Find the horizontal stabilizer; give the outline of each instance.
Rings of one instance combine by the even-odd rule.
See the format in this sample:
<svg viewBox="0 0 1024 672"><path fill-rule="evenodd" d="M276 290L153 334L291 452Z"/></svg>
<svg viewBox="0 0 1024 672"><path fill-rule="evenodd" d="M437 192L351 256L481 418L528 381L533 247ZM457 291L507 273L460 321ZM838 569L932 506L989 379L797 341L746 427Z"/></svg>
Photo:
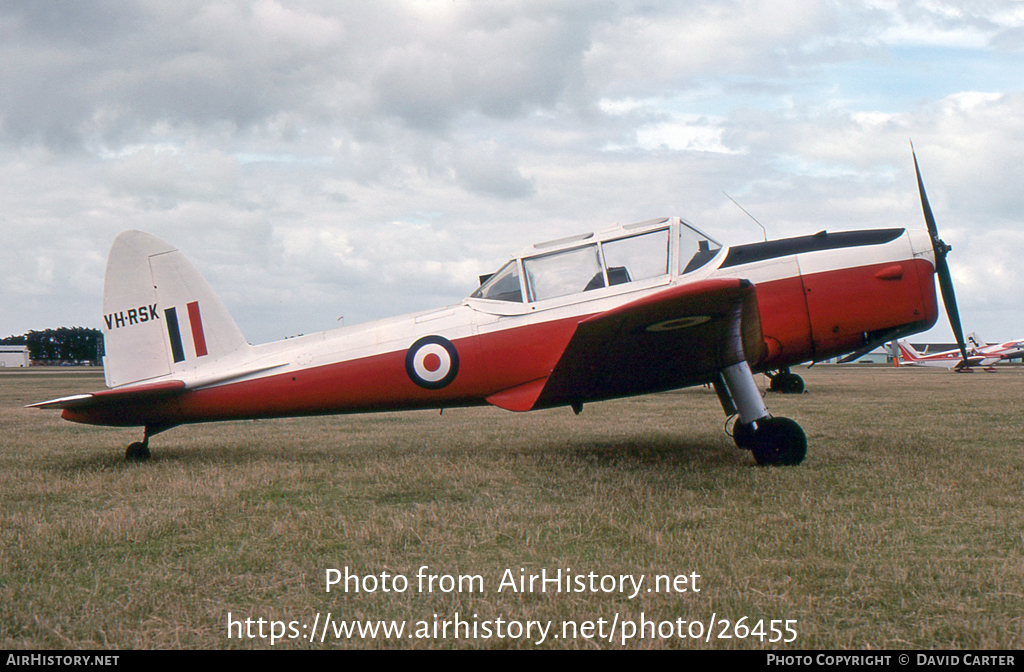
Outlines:
<svg viewBox="0 0 1024 672"><path fill-rule="evenodd" d="M75 395L26 405L27 408L88 410L102 407L115 408L120 405L145 401L234 381L251 375L284 367L289 364L273 364L269 365L244 367L231 370L218 374L194 379L187 382L180 380L169 380L137 385L132 385L85 394Z"/></svg>
<svg viewBox="0 0 1024 672"><path fill-rule="evenodd" d="M110 405L129 401L133 402L182 392L186 389L185 382L176 380L100 391L93 393L76 395L30 404L24 407L29 408L58 409L74 409L79 410L104 405Z"/></svg>

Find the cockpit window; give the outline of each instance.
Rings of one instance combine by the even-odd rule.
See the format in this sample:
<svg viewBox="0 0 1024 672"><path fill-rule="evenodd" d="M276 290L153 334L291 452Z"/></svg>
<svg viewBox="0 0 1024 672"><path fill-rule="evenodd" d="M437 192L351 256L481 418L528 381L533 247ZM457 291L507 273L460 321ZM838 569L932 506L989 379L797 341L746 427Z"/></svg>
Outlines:
<svg viewBox="0 0 1024 672"><path fill-rule="evenodd" d="M687 274L703 266L716 256L721 247L721 245L697 230L684 223L680 225L679 249L680 253L680 274Z"/></svg>
<svg viewBox="0 0 1024 672"><path fill-rule="evenodd" d="M601 267L596 244L564 251L530 258L523 260L524 272L526 276L530 301L538 301L605 287L604 273Z"/></svg>
<svg viewBox="0 0 1024 672"><path fill-rule="evenodd" d="M508 263L487 279L470 297L513 302L522 302L522 293L520 283L518 265L517 261L513 260Z"/></svg>
<svg viewBox="0 0 1024 672"><path fill-rule="evenodd" d="M665 229L606 242L602 244L610 286L632 281L641 280L668 274L669 238L669 229Z"/></svg>
<svg viewBox="0 0 1024 672"><path fill-rule="evenodd" d="M481 284L470 298L520 303L542 301L632 282L667 278L671 270L670 259L672 228L660 219L623 228L619 238L593 243L510 261ZM722 248L720 244L684 221L678 220L679 272L686 275L704 266L714 258ZM561 247L582 242L594 234L555 241ZM644 232L625 234L631 229L646 228ZM661 224L665 228L650 229Z"/></svg>

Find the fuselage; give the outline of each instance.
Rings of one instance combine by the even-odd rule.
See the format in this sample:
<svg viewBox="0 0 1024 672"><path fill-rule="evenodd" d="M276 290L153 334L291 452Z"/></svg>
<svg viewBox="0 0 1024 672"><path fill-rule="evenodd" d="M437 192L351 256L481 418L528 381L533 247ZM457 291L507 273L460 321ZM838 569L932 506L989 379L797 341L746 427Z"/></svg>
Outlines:
<svg viewBox="0 0 1024 672"><path fill-rule="evenodd" d="M772 370L853 352L879 336L896 331L903 335L929 328L937 318L933 253L927 231L892 229L829 233L724 248L679 218L666 218L533 246L515 257L461 304L246 348L212 359L203 357L185 329L181 360L169 374L146 382L181 381L183 393L129 400L115 408L64 409L65 419L95 424L164 426L207 421L493 404L503 406L501 392L546 379L558 362L581 321L676 286L720 278L747 279L755 285L764 349L746 355L754 372ZM618 396L617 391L592 387L576 401L587 402ZM664 329L688 328L685 315ZM680 380L674 387L703 383L708 379ZM637 393L666 389L663 380Z"/></svg>

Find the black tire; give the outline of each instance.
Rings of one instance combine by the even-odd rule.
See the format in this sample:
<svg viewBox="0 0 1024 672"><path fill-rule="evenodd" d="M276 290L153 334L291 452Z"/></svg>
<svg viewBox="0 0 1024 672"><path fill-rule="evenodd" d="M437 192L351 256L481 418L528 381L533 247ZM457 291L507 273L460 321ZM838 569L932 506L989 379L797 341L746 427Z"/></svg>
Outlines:
<svg viewBox="0 0 1024 672"><path fill-rule="evenodd" d="M757 421L757 429L754 433L752 451L757 464L762 466L793 465L800 464L806 456L807 446L806 436L801 427L791 419L779 417L771 417Z"/></svg>
<svg viewBox="0 0 1024 672"><path fill-rule="evenodd" d="M754 443L754 429L752 424L742 422L737 418L732 429L732 436L737 447L746 450L752 450Z"/></svg>
<svg viewBox="0 0 1024 672"><path fill-rule="evenodd" d="M783 394L802 394L805 388L803 379L798 375L787 372L780 372L772 377L769 387L770 391Z"/></svg>
<svg viewBox="0 0 1024 672"><path fill-rule="evenodd" d="M789 394L803 394L805 387L803 379L799 376L795 374L787 374L783 383L783 392Z"/></svg>
<svg viewBox="0 0 1024 672"><path fill-rule="evenodd" d="M125 457L126 460L136 462L142 462L148 460L150 457L150 451L147 445L142 442L136 442L129 445L126 450Z"/></svg>

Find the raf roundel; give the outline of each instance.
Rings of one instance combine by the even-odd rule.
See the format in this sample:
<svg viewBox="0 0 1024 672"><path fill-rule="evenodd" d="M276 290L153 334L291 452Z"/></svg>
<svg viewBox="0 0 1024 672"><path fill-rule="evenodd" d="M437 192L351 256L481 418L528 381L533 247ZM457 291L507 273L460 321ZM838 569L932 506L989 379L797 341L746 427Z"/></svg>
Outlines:
<svg viewBox="0 0 1024 672"><path fill-rule="evenodd" d="M421 387L428 389L439 389L445 387L455 379L459 368L459 357L456 349L450 341L440 336L432 335L418 339L407 351L405 362L407 372L411 380Z"/></svg>

